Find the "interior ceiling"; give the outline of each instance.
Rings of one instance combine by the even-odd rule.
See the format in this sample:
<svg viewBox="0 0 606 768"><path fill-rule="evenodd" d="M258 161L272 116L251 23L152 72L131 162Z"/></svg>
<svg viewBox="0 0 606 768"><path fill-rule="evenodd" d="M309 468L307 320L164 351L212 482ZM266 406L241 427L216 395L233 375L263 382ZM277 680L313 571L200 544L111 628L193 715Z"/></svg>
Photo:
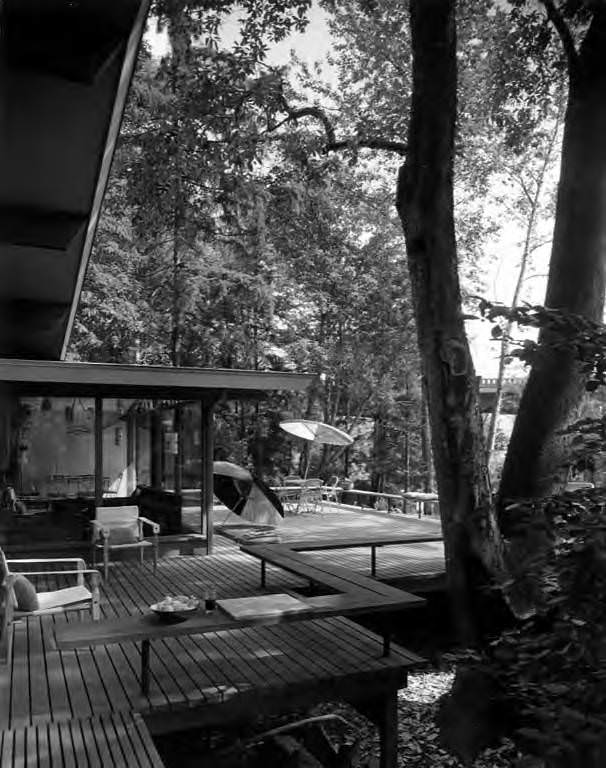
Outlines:
<svg viewBox="0 0 606 768"><path fill-rule="evenodd" d="M126 98L150 0L3 0L0 4L0 232L0 357L59 360L64 358L84 276Z"/></svg>

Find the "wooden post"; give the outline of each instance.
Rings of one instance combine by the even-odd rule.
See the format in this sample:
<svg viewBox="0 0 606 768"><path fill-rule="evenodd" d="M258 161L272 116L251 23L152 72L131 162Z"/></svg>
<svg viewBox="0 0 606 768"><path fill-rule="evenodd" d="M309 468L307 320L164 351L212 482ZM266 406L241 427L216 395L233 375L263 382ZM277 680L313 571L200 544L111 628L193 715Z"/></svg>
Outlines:
<svg viewBox="0 0 606 768"><path fill-rule="evenodd" d="M95 507L102 506L103 502L103 398L96 396L94 402L94 485Z"/></svg>
<svg viewBox="0 0 606 768"><path fill-rule="evenodd" d="M212 554L213 548L213 448L214 441L213 426L213 405L201 400L200 402L201 412L201 529L206 535L206 554Z"/></svg>
<svg viewBox="0 0 606 768"><path fill-rule="evenodd" d="M174 490L177 495L181 495L182 487L183 453L182 440L183 436L182 421L182 404L176 404L174 411L173 429L177 437L177 452L174 458Z"/></svg>
<svg viewBox="0 0 606 768"><path fill-rule="evenodd" d="M397 768L398 730L397 690L386 694L379 706L377 722L380 738L380 768Z"/></svg>
<svg viewBox="0 0 606 768"><path fill-rule="evenodd" d="M136 426L135 422L136 416L132 409L129 409L126 415L126 465L127 493L129 494L134 491L136 483L136 447L135 443L136 437Z"/></svg>
<svg viewBox="0 0 606 768"><path fill-rule="evenodd" d="M398 688L387 687L380 695L369 698L359 698L351 701L354 707L377 726L380 739L380 768L397 768L398 761L397 757L398 745L398 722L397 699Z"/></svg>
<svg viewBox="0 0 606 768"><path fill-rule="evenodd" d="M154 401L152 410L150 416L151 421L150 428L150 483L151 487L158 488L162 488L162 451L163 453L161 415L157 408L157 401Z"/></svg>

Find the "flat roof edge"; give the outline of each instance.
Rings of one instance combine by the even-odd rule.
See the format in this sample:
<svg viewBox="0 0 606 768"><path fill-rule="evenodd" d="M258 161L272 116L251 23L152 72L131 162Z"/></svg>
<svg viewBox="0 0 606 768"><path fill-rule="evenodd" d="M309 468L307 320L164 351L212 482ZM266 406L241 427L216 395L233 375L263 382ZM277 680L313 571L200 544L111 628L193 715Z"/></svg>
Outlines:
<svg viewBox="0 0 606 768"><path fill-rule="evenodd" d="M131 388L143 391L176 389L181 392L207 390L240 390L261 391L284 390L302 390L308 387L315 378L314 374L289 372L177 367L65 361L25 360L10 358L0 359L0 383L24 386L31 385L38 387L45 384L65 387L71 385L81 389L86 387L104 389L113 388Z"/></svg>

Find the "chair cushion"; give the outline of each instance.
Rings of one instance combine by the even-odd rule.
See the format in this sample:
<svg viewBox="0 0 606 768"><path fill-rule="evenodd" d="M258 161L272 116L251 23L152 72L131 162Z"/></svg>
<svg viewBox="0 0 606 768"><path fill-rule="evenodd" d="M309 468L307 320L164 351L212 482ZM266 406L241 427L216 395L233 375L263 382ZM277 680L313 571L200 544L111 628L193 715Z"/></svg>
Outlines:
<svg viewBox="0 0 606 768"><path fill-rule="evenodd" d="M14 586L14 591L16 602L16 609L23 611L36 611L39 607L39 599L34 586L25 576L19 575L15 577Z"/></svg>
<svg viewBox="0 0 606 768"><path fill-rule="evenodd" d="M74 586L48 592L42 592L38 594L40 610L49 610L69 607L71 605L83 603L91 600L92 596L90 591L84 586Z"/></svg>
<svg viewBox="0 0 606 768"><path fill-rule="evenodd" d="M97 507L95 513L95 519L102 525L110 528L116 525L131 523L139 518L139 508L135 505L123 505L125 506L107 507Z"/></svg>
<svg viewBox="0 0 606 768"><path fill-rule="evenodd" d="M110 533L109 538L109 546L115 545L130 544L137 542L139 539L139 524L135 521L119 524L113 524L109 529Z"/></svg>

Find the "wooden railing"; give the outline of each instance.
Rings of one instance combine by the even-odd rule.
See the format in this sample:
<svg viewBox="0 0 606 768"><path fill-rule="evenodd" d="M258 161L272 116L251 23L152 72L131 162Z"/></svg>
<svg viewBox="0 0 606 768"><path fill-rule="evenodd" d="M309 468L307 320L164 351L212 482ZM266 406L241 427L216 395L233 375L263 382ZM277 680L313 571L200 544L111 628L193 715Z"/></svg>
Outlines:
<svg viewBox="0 0 606 768"><path fill-rule="evenodd" d="M331 486L322 486L322 492L336 493L339 502L364 508L381 509L388 512L392 512L394 508L406 513L408 504L414 504L414 511L420 516L427 511L427 506L431 507L432 511L439 505L438 494L417 492L386 493L355 489L335 488ZM366 504L360 503L361 497L368 499L370 503Z"/></svg>

